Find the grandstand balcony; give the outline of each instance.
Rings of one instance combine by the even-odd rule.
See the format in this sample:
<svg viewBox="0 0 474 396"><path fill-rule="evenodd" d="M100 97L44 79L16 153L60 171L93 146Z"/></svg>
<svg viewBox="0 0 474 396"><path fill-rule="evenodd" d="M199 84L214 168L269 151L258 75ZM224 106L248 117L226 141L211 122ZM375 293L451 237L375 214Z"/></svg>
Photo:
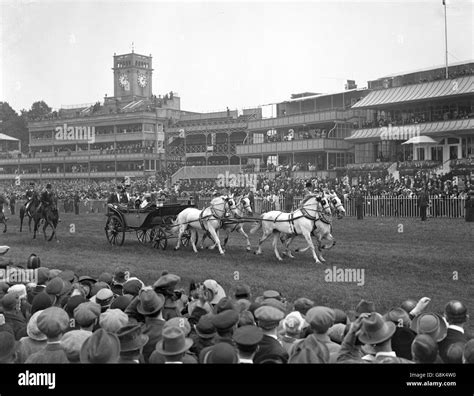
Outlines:
<svg viewBox="0 0 474 396"><path fill-rule="evenodd" d="M119 142L142 141L152 141L156 140L156 133L151 131L142 131L142 132L107 134L95 134L95 143L108 143ZM54 136L48 137L35 138L34 135L30 135L30 147L40 147L48 145L52 145L57 146L75 144L83 144L88 142L84 140L65 140L55 139Z"/></svg>
<svg viewBox="0 0 474 396"><path fill-rule="evenodd" d="M287 153L298 152L323 151L334 150L342 151L351 149L353 145L350 143L342 139L308 139L304 140L296 140L283 142L261 143L257 144L237 145L236 150L236 154L240 156L254 156L262 154Z"/></svg>
<svg viewBox="0 0 474 396"><path fill-rule="evenodd" d="M132 177L145 177L150 175L150 172L146 171L111 171L109 172L57 172L53 173L49 172L39 173L32 173L20 174L21 180L41 180L64 179L81 179L116 178L122 178L127 176ZM4 174L0 173L0 180L14 180L19 174Z"/></svg>

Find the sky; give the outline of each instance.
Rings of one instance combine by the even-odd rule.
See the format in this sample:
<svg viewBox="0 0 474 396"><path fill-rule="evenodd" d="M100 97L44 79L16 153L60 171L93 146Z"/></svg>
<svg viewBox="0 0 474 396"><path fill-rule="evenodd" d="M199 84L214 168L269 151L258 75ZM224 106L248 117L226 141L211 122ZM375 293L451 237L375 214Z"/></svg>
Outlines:
<svg viewBox="0 0 474 396"><path fill-rule="evenodd" d="M135 53L153 56L153 94L158 95L173 91L179 93L182 110L207 112L256 107L289 99L291 94L303 92L327 93L342 91L347 79L355 80L359 88L367 86L367 81L399 72L444 65L445 56L444 8L441 0L369 1L270 1L254 2L232 1L130 1L0 0L0 101L7 101L15 110L28 109L34 101L42 100L55 109L62 106L103 101L104 95L113 96L113 55L131 52L133 41ZM474 0L447 0L449 63L474 59L473 27L474 23Z"/></svg>

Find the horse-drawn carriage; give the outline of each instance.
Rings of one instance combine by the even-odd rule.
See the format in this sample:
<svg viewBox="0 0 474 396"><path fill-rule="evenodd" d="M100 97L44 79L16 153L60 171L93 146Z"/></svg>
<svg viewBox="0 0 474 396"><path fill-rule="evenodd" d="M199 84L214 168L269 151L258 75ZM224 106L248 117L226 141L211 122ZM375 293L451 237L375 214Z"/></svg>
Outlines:
<svg viewBox="0 0 474 396"><path fill-rule="evenodd" d="M195 205L177 204L166 204L162 206L152 206L148 208L140 209L131 208L126 205L114 204L108 204L107 219L105 227L105 231L108 242L112 245L123 246L126 232L135 232L138 240L141 244L150 245L155 248L166 249L169 239L175 235L171 230L171 226L179 213L186 208L195 207ZM188 231L181 236L181 242L184 246L188 245L191 235L192 234Z"/></svg>

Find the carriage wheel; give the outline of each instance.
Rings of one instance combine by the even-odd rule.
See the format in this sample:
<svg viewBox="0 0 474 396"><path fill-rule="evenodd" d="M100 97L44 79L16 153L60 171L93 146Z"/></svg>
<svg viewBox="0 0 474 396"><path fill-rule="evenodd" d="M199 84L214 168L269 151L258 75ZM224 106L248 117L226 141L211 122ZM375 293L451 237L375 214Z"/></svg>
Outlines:
<svg viewBox="0 0 474 396"><path fill-rule="evenodd" d="M116 215L111 215L108 219L106 223L105 230L108 242L112 245L119 246L123 245L125 238L125 229L120 218Z"/></svg>
<svg viewBox="0 0 474 396"><path fill-rule="evenodd" d="M151 229L146 229L144 230L137 230L136 233L138 241L142 244L148 244L152 241L153 233Z"/></svg>
<svg viewBox="0 0 474 396"><path fill-rule="evenodd" d="M167 246L167 236L164 230L160 227L155 227L153 233L154 233L153 238L153 247L156 249L160 249L165 250Z"/></svg>
<svg viewBox="0 0 474 396"><path fill-rule="evenodd" d="M181 243L184 247L188 246L191 238L191 231L188 229L186 229L181 237ZM196 232L195 239L195 245L196 245L198 241L198 236Z"/></svg>

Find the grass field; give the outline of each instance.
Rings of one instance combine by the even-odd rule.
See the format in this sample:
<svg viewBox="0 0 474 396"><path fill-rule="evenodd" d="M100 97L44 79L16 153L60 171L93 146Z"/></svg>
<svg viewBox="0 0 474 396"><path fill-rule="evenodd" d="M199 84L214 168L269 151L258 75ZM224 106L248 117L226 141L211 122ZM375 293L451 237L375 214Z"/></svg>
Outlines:
<svg viewBox="0 0 474 396"><path fill-rule="evenodd" d="M374 301L379 312L383 312L409 298L417 299L427 295L432 299L430 309L441 312L445 303L451 299L458 299L466 302L474 319L474 224L460 219L435 219L422 223L419 219L381 218L365 218L362 222L350 217L334 221L333 233L338 242L334 248L324 253L327 262L323 265L314 264L309 251L297 254L296 259L285 258L283 262L277 261L272 250L270 238L263 244L263 255L257 256L246 251L244 240L236 233L232 234L224 258L215 251L204 250L195 255L189 246L177 252L172 250L177 240L170 240L167 250L163 251L140 245L134 233L127 233L125 244L120 247L109 246L105 236L104 229L106 218L103 214L62 214L62 221L58 229L59 243L44 241L42 234L36 241L26 230L19 234L19 218L10 216L8 233L0 235L0 244L10 245L11 249L7 256L17 263L24 263L29 255L34 252L40 256L43 265L50 268L71 269L80 275L86 274L96 276L105 271L112 272L119 266L127 267L132 274L152 284L164 269L182 276L182 287L187 288L191 279L202 281L209 278L216 279L227 291L237 284L236 278L250 285L255 295L267 289L276 289L290 299L305 296L322 305L326 304L346 310L353 309L362 297ZM356 283L331 283L325 281L325 269L331 267L365 269L365 284L358 287ZM254 248L259 235L252 235L251 240ZM303 240L299 238L294 246L303 246ZM76 228L74 233L69 233L71 223ZM471 318L470 325L472 331L474 322Z"/></svg>

